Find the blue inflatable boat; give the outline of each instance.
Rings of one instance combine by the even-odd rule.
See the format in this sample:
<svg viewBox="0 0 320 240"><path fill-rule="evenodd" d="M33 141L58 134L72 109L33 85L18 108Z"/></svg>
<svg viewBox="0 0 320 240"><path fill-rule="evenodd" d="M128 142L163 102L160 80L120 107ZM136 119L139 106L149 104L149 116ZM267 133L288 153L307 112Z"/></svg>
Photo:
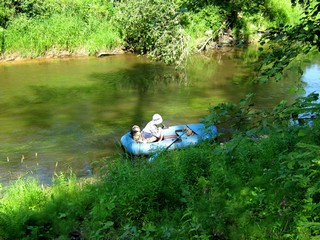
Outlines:
<svg viewBox="0 0 320 240"><path fill-rule="evenodd" d="M207 139L213 139L218 135L216 126L205 127L205 125L200 123L191 124L174 126L171 126L164 129L164 140L156 142L148 143L137 142L133 140L131 133L129 132L122 136L120 141L124 151L130 154L135 155L148 155L164 150L172 150L179 149L198 144L200 142Z"/></svg>

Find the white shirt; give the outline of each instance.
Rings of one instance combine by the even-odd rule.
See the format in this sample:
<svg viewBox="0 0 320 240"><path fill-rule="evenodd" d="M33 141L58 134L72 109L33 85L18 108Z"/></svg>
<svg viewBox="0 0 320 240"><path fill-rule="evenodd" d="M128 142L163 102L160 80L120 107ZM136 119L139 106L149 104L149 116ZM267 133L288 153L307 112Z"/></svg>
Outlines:
<svg viewBox="0 0 320 240"><path fill-rule="evenodd" d="M145 127L142 131L142 133L145 138L149 138L153 136L156 136L157 138L161 138L159 137L161 136L159 128L152 122L154 121L150 121Z"/></svg>

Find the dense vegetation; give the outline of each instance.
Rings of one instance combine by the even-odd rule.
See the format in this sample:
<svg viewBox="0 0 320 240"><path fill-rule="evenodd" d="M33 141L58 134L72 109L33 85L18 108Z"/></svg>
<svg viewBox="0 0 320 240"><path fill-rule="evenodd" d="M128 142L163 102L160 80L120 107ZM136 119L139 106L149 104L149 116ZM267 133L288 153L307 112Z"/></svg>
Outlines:
<svg viewBox="0 0 320 240"><path fill-rule="evenodd" d="M282 102L270 112L253 110L250 95L238 104L224 103L209 109L209 114L202 120L208 124L218 124L220 128L226 123L233 128L228 142L218 142L226 136L221 136L214 142L206 142L196 147L174 152L165 152L150 164L142 158L132 159L116 156L102 169L101 178L91 182L77 181L75 176L57 175L52 187L42 187L34 180L26 181L21 180L1 191L0 208L0 239L317 239L320 233L319 205L320 197L319 155L320 151L320 130L318 95L314 93L307 97L298 99L292 105ZM290 66L292 60L319 48L319 1L307 1L304 17L298 22L291 21L285 13L296 11L284 11L276 1L258 0L236 1L152 1L155 6L139 6L139 1L122 1L114 3L103 1L21 1L5 0L0 4L1 50L3 54L18 52L39 56L52 49L74 51L87 45L93 52L116 45L121 42L132 49L169 62L181 58L183 52L165 58L170 51L157 52L161 48L173 49L174 45L165 43L171 35L178 50L187 42L184 34L188 33L194 40L202 37L206 39L219 37L220 32L229 28L234 32L235 43L246 41L251 32L259 31L263 25L272 29L265 38L267 45L262 51L260 63L262 80L280 79L279 72ZM104 27L114 34L110 45L106 45L106 38L100 38ZM165 15L154 10L163 4L169 12ZM148 13L138 14L135 9L145 9ZM209 28L212 36L204 35ZM132 18L126 18L127 14L132 14ZM124 14L119 18L118 11Z"/></svg>
<svg viewBox="0 0 320 240"><path fill-rule="evenodd" d="M281 25L277 27L272 27L268 29L268 35L267 33L259 43L263 46L260 48L261 52L259 60L259 72L262 73L257 80L264 82L270 79L280 80L286 69L290 69L291 71L295 71L302 74L302 68L303 64L293 65L291 64L297 60L303 62L303 56L307 54L318 53L320 50L320 18L319 14L320 10L320 0L314 1L306 1L304 12L298 24L290 25Z"/></svg>
<svg viewBox="0 0 320 240"><path fill-rule="evenodd" d="M0 4L0 49L2 57L6 58L19 56L24 57L34 57L48 55L75 54L87 54L92 55L102 51L109 51L121 45L140 54L147 54L156 59L169 63L182 64L189 53L205 46L211 43L222 44L227 40L233 44L245 44L259 31L264 31L269 27L277 27L283 24L297 23L301 9L299 4L293 9L289 0L280 1L268 0L224 1L220 0L202 1L178 0L168 0L139 1L131 0L117 1L95 0L91 1L87 0L24 0L20 1L12 0L3 0ZM228 32L228 38L223 36Z"/></svg>
<svg viewBox="0 0 320 240"><path fill-rule="evenodd" d="M283 102L272 111L261 114L251 109L250 96L238 105L232 103L224 115L219 109L226 109L224 105L216 106L204 121L210 122L214 119L224 116L226 120L242 117L244 124L233 124L234 132L231 140L222 144L218 142L206 142L196 147L174 152L163 152L150 164L144 158L132 160L118 156L111 160L102 171L101 178L94 182L77 181L74 176L58 175L52 187L42 187L35 181L19 181L2 192L0 211L0 238L5 239L311 239L319 234L319 200L320 168L319 161L320 141L319 118L299 125L297 121L287 121L292 115L302 113L307 106L310 114L319 111L319 106L312 102L318 99L318 94L313 94L308 97L299 99L291 106Z"/></svg>
<svg viewBox="0 0 320 240"><path fill-rule="evenodd" d="M97 52L111 49L120 45L121 41L117 30L111 20L114 15L114 8L112 4L106 1L57 1L28 0L24 1L5 0L0 3L0 16L1 52L5 55L16 55L24 57L35 57L47 54L59 55L63 51L79 54L93 54Z"/></svg>

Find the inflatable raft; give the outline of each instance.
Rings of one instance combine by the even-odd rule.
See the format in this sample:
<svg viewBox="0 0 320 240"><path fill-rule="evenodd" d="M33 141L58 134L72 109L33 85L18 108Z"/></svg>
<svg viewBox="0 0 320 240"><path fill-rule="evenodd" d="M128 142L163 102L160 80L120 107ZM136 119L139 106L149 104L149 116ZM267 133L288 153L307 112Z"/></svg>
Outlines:
<svg viewBox="0 0 320 240"><path fill-rule="evenodd" d="M134 141L132 137L130 132L129 132L122 136L120 141L124 151L130 154L135 155L148 155L164 150L172 150L179 149L195 145L204 140L209 139L213 139L218 135L216 126L211 126L206 128L204 124L199 123L190 124L173 126L164 129L164 140L157 142L147 143L143 143ZM191 129L188 131L184 131L186 129ZM190 131L192 129L192 134Z"/></svg>

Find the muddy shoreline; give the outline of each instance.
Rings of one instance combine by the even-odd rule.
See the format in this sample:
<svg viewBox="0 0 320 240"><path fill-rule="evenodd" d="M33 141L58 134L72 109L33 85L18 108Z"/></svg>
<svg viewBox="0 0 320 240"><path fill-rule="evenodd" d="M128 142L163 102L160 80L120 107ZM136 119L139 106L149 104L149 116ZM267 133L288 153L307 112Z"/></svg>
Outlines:
<svg viewBox="0 0 320 240"><path fill-rule="evenodd" d="M9 54L8 55L4 54L0 55L0 64L8 63L29 62L27 61L37 60L41 61L42 60L65 59L85 57L103 57L129 53L133 52L128 50L123 46L119 46L119 47L109 50L104 51L100 51L93 55L88 53L80 48L78 51L72 52L65 50L61 50L53 49L48 51L43 55L35 57L23 57L17 53ZM211 38L203 39L203 40L195 52L197 53L214 51L217 50L235 48L236 44L233 42L233 38L231 34L227 34L220 36L218 41L215 41ZM244 44L244 43L240 44L243 46L255 42L253 40L248 43Z"/></svg>
<svg viewBox="0 0 320 240"><path fill-rule="evenodd" d="M65 59L75 58L88 57L103 57L117 55L128 53L130 53L123 48L124 47L120 47L115 49L106 51L101 51L96 53L95 55L91 55L82 51L75 52L63 51L49 51L44 54L44 55L36 57L22 57L22 56L18 54L14 54L6 55L7 54L0 55L0 64L11 63L15 63L28 62L34 60L40 60L38 61L44 60Z"/></svg>

